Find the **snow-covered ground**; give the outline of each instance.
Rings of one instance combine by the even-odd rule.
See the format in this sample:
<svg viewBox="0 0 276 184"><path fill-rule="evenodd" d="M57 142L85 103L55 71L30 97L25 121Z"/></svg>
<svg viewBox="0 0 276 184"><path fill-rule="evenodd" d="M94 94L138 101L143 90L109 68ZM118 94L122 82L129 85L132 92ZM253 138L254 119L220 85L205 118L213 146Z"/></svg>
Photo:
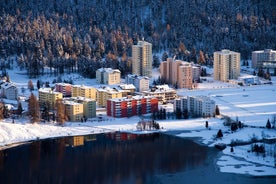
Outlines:
<svg viewBox="0 0 276 184"><path fill-rule="evenodd" d="M199 89L195 90L186 90L182 89L178 90L178 95L204 95L209 96L214 99L219 107L221 114L227 115L234 119L238 118L244 125L265 126L268 118L272 118L276 113L276 85L269 85L240 87L236 85L215 81L211 79L199 85ZM81 135L105 132L108 131L121 131L136 132L136 127L139 117L123 118L113 118L104 116L102 121L96 118L92 121L84 123L76 123L68 122L62 127L52 123L43 124L30 124L28 119L16 119L14 124L11 119L6 119L0 122L0 149L3 149L14 144L32 140L42 139L50 137L55 137L73 135ZM166 120L158 121L163 131L171 131L176 130L181 132L176 136L183 137L201 137L201 143L209 146L213 146L217 143L224 143L229 144L234 141L248 141L254 138L260 139L265 138L276 138L276 129L272 129L247 127L232 133L228 127L223 126L223 119L219 118L212 118L208 119L198 118L200 119L178 120ZM250 149L250 145L234 147L234 152L230 152L230 147L226 148L218 159L217 164L222 172L228 172L255 175L276 175L276 169L275 165L276 161L275 154L276 150L274 142L274 146L267 146L270 153L264 157L248 151ZM28 77L18 70L8 71L12 81L16 83L19 87L19 94L28 97L30 92L27 90ZM73 79L74 84L81 84L93 86L97 85L94 79L85 79L75 74L76 75L66 75L61 78L64 80ZM44 82L48 81L51 82L58 77L52 76L45 76L38 79ZM214 138L220 128L223 132L223 138L219 139ZM23 87L27 88L23 95L20 89ZM205 128L205 121L208 121L209 129ZM154 76L158 75L158 70L154 70ZM35 86L37 79L32 79ZM272 82L275 84L276 80L274 77Z"/></svg>

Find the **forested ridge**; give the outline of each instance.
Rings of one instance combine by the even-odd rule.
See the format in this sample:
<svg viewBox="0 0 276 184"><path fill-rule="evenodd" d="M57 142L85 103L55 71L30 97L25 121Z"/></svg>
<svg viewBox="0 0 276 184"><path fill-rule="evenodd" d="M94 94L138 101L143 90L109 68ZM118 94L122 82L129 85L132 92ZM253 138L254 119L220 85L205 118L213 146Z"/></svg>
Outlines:
<svg viewBox="0 0 276 184"><path fill-rule="evenodd" d="M1 68L6 65L3 61L9 56L18 55L18 63L22 69L26 69L30 77L35 77L44 73L43 66L47 66L56 73L71 72L78 72L89 77L95 77L95 70L101 67L119 68L123 75L131 71L129 57L131 57L131 46L139 40L144 39L153 44L153 53L160 53L166 52L170 55L184 60L196 62L204 56L207 60L212 56L213 52L224 48L240 52L242 59L249 59L253 50L276 49L276 2L272 0L178 0L141 0L137 1L117 0L10 0L1 0L0 5L0 50ZM164 59L154 56L155 63Z"/></svg>

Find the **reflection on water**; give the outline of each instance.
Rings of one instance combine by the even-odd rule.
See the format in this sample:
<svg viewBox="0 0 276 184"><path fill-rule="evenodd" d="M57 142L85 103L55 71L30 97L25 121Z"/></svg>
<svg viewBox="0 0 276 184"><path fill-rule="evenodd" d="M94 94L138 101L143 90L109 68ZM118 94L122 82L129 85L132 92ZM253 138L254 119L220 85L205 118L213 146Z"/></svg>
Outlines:
<svg viewBox="0 0 276 184"><path fill-rule="evenodd" d="M141 135L137 135L122 133L107 134L80 136L59 138L40 141L6 150L0 151L0 179L1 183L94 183L151 183L153 176L157 174L162 174L171 173L188 170L203 164L206 157L208 148L200 146L190 141L171 136L159 134Z"/></svg>

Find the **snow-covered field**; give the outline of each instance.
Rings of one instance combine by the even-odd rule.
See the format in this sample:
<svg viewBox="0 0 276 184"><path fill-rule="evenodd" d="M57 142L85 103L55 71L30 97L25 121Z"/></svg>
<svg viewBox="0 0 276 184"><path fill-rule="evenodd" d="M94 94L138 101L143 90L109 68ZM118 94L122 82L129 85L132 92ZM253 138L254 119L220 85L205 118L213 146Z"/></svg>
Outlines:
<svg viewBox="0 0 276 184"><path fill-rule="evenodd" d="M199 90L178 90L178 95L206 95L215 100L220 109L221 114L228 115L234 119L238 118L243 123L247 125L262 126L264 127L269 117L271 121L272 116L276 114L276 85L270 85L241 87L224 83L214 81L210 81L199 85ZM98 119L84 123L74 123L68 122L62 127L52 123L42 124L30 124L27 119L16 119L14 124L11 119L6 119L0 122L0 148L4 149L13 144L34 140L61 136L90 134L111 131L121 131L136 132L136 127L139 117L123 118L113 118L104 116L103 121L98 121ZM200 118L199 119L179 120L167 120L157 121L163 127L162 131L170 131L172 130L183 131L176 136L183 137L201 137L201 143L209 146L213 146L217 143L224 143L229 144L234 141L248 141L254 138L260 139L265 138L276 138L276 129L256 128L246 128L240 129L233 133L227 127L223 126L223 119L217 118L206 119ZM234 153L230 152L230 147L226 148L218 159L217 164L222 172L228 172L255 175L272 175L276 176L276 169L275 165L276 161L275 155L276 149L275 144L267 148L272 152L264 157L247 151L251 148L247 146L240 146L234 147ZM27 88L27 81L29 80L26 75L20 74L20 71L9 71L10 79L17 84L19 88L23 87ZM77 75L63 76L63 79L74 78L74 84L97 85L94 79L85 79ZM58 77L45 76L39 80L46 82L47 81L51 82ZM223 132L223 139L217 139L215 137L220 128ZM20 89L19 94L28 97L29 93L28 89L23 95ZM209 129L205 129L205 121L209 122ZM33 79L33 83L36 84L37 79ZM275 77L272 82L276 82Z"/></svg>

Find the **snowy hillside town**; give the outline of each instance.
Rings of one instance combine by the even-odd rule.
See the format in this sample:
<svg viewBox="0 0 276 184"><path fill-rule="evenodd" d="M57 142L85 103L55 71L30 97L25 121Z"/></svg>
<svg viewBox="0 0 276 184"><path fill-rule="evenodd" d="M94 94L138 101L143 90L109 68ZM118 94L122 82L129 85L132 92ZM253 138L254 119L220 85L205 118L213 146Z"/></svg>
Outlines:
<svg viewBox="0 0 276 184"><path fill-rule="evenodd" d="M198 137L198 143L213 147L223 145L223 152L217 163L221 172L242 173L256 176L269 175L275 176L276 170L276 158L275 149L276 131L275 127L276 111L276 84L276 78L270 75L268 79L254 74L254 68L240 63L239 53L225 50L214 53L214 66L202 65L196 65L172 58L162 62L159 68L147 68L143 71L136 71L137 67L133 67L133 74L122 79L119 69L103 68L97 70L96 79L85 78L76 73L66 73L62 75L54 75L49 72L37 78L29 78L25 71L20 69L17 63L17 57L11 57L3 63L13 62L8 68L3 67L1 85L1 104L0 143L1 149L5 149L32 141L53 137L94 134L117 131L127 132L136 134L157 132L184 131L175 136L182 137ZM229 56L234 60L231 67L227 64L221 64L229 61ZM255 147L262 148L260 152L256 151ZM145 122L156 122L158 126ZM269 68L265 73L270 73ZM50 70L46 66L45 70Z"/></svg>
<svg viewBox="0 0 276 184"><path fill-rule="evenodd" d="M276 23L276 1L240 0L168 0L117 1L76 0L65 1L61 0L25 1L0 1L0 178L1 183L150 183L234 183L276 183ZM21 171L14 177L14 168Z"/></svg>

